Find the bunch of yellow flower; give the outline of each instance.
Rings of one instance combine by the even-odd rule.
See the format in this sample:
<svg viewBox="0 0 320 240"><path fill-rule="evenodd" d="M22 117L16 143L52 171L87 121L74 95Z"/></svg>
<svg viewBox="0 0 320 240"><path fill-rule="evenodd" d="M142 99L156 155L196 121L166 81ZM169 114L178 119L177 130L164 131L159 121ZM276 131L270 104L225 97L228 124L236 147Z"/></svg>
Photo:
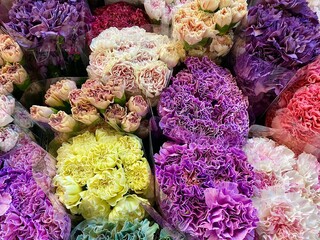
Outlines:
<svg viewBox="0 0 320 240"><path fill-rule="evenodd" d="M143 198L147 193L151 184L152 177L149 165L147 159L143 157L142 144L138 137L131 135L124 135L113 130L107 129L97 129L94 134L88 131L80 135L73 138L68 142L63 144L58 150L57 163L57 174L54 179L55 184L57 188L56 193L62 203L74 214L81 214L84 218L107 217L113 222L123 222L127 220L132 221L135 219L142 220L145 216L145 212L140 203L148 203L148 200Z"/></svg>

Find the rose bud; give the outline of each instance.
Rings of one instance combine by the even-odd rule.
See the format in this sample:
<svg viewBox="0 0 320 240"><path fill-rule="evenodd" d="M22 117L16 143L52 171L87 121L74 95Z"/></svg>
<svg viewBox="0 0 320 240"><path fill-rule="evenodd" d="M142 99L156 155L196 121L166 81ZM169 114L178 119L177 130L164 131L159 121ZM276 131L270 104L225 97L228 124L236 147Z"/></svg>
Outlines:
<svg viewBox="0 0 320 240"><path fill-rule="evenodd" d="M72 115L74 119L87 125L89 125L93 123L99 119L100 117L100 116L97 110L93 105L87 104L81 104L74 107L71 109Z"/></svg>
<svg viewBox="0 0 320 240"><path fill-rule="evenodd" d="M126 132L132 132L136 131L139 127L140 126L141 118L138 114L134 112L131 112L123 118L121 122L121 128Z"/></svg>
<svg viewBox="0 0 320 240"><path fill-rule="evenodd" d="M77 89L76 83L75 82L68 79L65 79L60 81L55 84L58 91L58 96L61 100L66 101L70 100L69 99L69 93L73 90Z"/></svg>
<svg viewBox="0 0 320 240"><path fill-rule="evenodd" d="M81 89L75 89L69 92L69 96L68 96L71 107L75 107L80 104L85 104L89 103L86 98L86 97Z"/></svg>
<svg viewBox="0 0 320 240"><path fill-rule="evenodd" d="M111 104L109 103L113 103L114 95L113 97L112 91L105 86L101 86L103 87L91 87L93 88L83 90L84 94L89 102L90 103L97 108L100 109L104 110L105 109Z"/></svg>
<svg viewBox="0 0 320 240"><path fill-rule="evenodd" d="M11 96L1 95L0 98L0 109L4 110L7 114L12 115L14 111L15 107L15 99Z"/></svg>
<svg viewBox="0 0 320 240"><path fill-rule="evenodd" d="M19 133L15 130L15 126L14 125L10 125L6 127L0 129L0 151L4 152L8 152L9 151L16 146L17 143L19 139Z"/></svg>
<svg viewBox="0 0 320 240"><path fill-rule="evenodd" d="M218 11L214 14L214 22L221 28L225 26L227 26L231 24L232 20L232 13L230 8L224 8Z"/></svg>
<svg viewBox="0 0 320 240"><path fill-rule="evenodd" d="M208 11L213 12L219 7L220 0L198 0L198 3L201 9L204 10Z"/></svg>
<svg viewBox="0 0 320 240"><path fill-rule="evenodd" d="M7 35L1 34L0 37L0 54L2 59L7 62L12 63L20 62L22 60L23 54L23 53L19 45L12 39Z"/></svg>
<svg viewBox="0 0 320 240"><path fill-rule="evenodd" d="M118 104L112 104L107 108L105 113L104 114L105 120L115 124L120 125L123 118L126 116L127 112L126 108L123 107Z"/></svg>
<svg viewBox="0 0 320 240"><path fill-rule="evenodd" d="M14 119L5 111L1 109L0 110L0 127L3 127L7 125L13 121Z"/></svg>
<svg viewBox="0 0 320 240"><path fill-rule="evenodd" d="M127 104L126 104L130 112L136 112L139 116L144 117L148 112L148 105L144 98L140 95L137 96L134 96L130 97L129 102L128 100Z"/></svg>
<svg viewBox="0 0 320 240"><path fill-rule="evenodd" d="M28 74L24 68L23 67L23 66L18 63L13 63L15 64L6 64L6 65L2 67L1 72L4 76L8 77L14 84L19 85L24 85L25 83L29 78Z"/></svg>
<svg viewBox="0 0 320 240"><path fill-rule="evenodd" d="M54 114L51 115L48 123L53 129L59 132L65 133L69 133L74 131L77 125L77 122L70 116L63 111L59 111L58 113Z"/></svg>
<svg viewBox="0 0 320 240"><path fill-rule="evenodd" d="M33 105L30 109L30 113L33 120L41 122L48 123L49 121L50 116L57 112L53 109L48 107L43 106Z"/></svg>
<svg viewBox="0 0 320 240"><path fill-rule="evenodd" d="M49 89L47 91L45 95L45 102L48 106L55 107L63 107L65 106L62 99L59 96L59 90L56 85L51 85Z"/></svg>
<svg viewBox="0 0 320 240"><path fill-rule="evenodd" d="M13 92L14 86L13 87L13 82L4 75L0 75L0 94L3 95L7 95Z"/></svg>

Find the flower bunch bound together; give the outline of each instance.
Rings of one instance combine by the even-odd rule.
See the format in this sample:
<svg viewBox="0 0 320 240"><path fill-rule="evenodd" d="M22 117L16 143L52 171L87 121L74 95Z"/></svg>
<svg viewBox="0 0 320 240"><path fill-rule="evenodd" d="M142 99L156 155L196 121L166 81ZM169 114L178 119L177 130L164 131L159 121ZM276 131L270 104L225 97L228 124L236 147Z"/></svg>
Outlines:
<svg viewBox="0 0 320 240"><path fill-rule="evenodd" d="M320 18L320 5L318 1L314 0L307 0L308 4L308 5L311 9L312 11L313 9L314 13L315 11L318 17L319 20Z"/></svg>
<svg viewBox="0 0 320 240"><path fill-rule="evenodd" d="M58 82L50 86L45 96L45 103L50 107L34 105L30 109L31 116L34 120L47 123L55 130L59 132L72 132L82 124L87 126L100 121L104 118L106 122L116 129L126 132L140 132L145 128L143 119L149 111L149 107L147 101L140 95L132 96L126 100L125 91L125 86L124 81L110 81L105 84L101 81L89 79L78 89L75 82L66 79ZM71 110L71 115L66 114Z"/></svg>
<svg viewBox="0 0 320 240"><path fill-rule="evenodd" d="M172 0L168 1L164 0L144 0L143 2L146 12L151 19L155 21L159 21L163 24L170 25L171 23L172 17L177 10L178 8L187 3L193 2L190 0Z"/></svg>
<svg viewBox="0 0 320 240"><path fill-rule="evenodd" d="M304 151L317 155L320 147L320 140L319 135L320 131L318 127L318 119L320 114L319 110L320 100L320 57L316 61L298 70L287 88L285 88L275 103L270 108L267 114L266 124L275 130L283 133L274 136L279 143L287 145L296 152L300 153Z"/></svg>
<svg viewBox="0 0 320 240"><path fill-rule="evenodd" d="M156 233L159 228L158 224L152 223L146 219L142 221L133 221L131 222L127 221L121 225L110 222L107 219L100 218L94 219L86 220L82 222L75 228L71 234L71 240L90 239L94 239L99 236L100 238L107 239L116 239L114 240L129 239L150 240L157 239L161 240L164 238L156 238Z"/></svg>
<svg viewBox="0 0 320 240"><path fill-rule="evenodd" d="M258 209L259 223L256 232L259 238L268 239L318 239L320 232L320 222L316 220L320 218L320 166L316 157L310 154L302 153L296 157L293 151L282 145L278 145L273 141L269 139L259 137L250 139L244 147L249 162L253 167L257 177L257 181L255 185L257 188L253 200L254 206Z"/></svg>
<svg viewBox="0 0 320 240"><path fill-rule="evenodd" d="M71 221L63 208L54 201L50 202L49 198L35 182L30 171L16 170L10 168L6 168L0 171L0 180L1 184L0 189L1 202L0 221L0 237L5 240L14 239L24 239L28 240L41 239L46 239L67 240L69 236L71 227ZM51 195L50 199L54 200Z"/></svg>
<svg viewBox="0 0 320 240"><path fill-rule="evenodd" d="M9 11L9 21L5 25L7 31L18 41L19 45L29 50L35 50L37 63L40 67L52 64L56 66L64 67L65 61L61 50L70 56L67 57L72 58L77 54L82 53L86 43L85 42L86 34L90 29L89 24L91 21L91 14L86 2L82 0L63 0L59 1L51 0L47 1L41 0L16 0Z"/></svg>
<svg viewBox="0 0 320 240"><path fill-rule="evenodd" d="M161 95L158 107L158 111L161 118L159 125L163 131L164 135L175 141L182 143L186 143L193 142L200 138L209 141L218 139L227 145L238 146L244 143L245 137L248 133L249 123L247 109L247 102L236 85L232 76L229 71L215 64L207 58L200 59L192 56L185 61L187 68L178 73L172 80L172 85L165 89Z"/></svg>
<svg viewBox="0 0 320 240"><path fill-rule="evenodd" d="M0 72L0 94L6 95L14 91L14 84L20 89L25 90L28 85L29 85L30 81L28 74L24 68L20 63L23 58L23 53L19 45L8 35L4 34L0 34L0 67L1 65Z"/></svg>
<svg viewBox="0 0 320 240"><path fill-rule="evenodd" d="M119 29L115 28L110 28L104 31L97 37L93 39L90 47L92 51L90 58L90 63L87 69L88 74L90 78L102 81L106 83L110 81L120 82L125 81L125 91L128 96L143 94L151 100L157 98L165 87L171 72L170 69L177 65L180 60L186 55L182 45L178 42L170 41L169 37L146 32L144 29L137 27Z"/></svg>
<svg viewBox="0 0 320 240"><path fill-rule="evenodd" d="M205 55L213 59L217 59L226 55L230 50L233 44L233 29L242 19L247 13L247 4L245 0L227 0L229 1L221 0L197 0L182 6L178 8L172 19L173 29L173 37L178 40L183 41L185 50L187 51L188 55L199 57Z"/></svg>
<svg viewBox="0 0 320 240"><path fill-rule="evenodd" d="M56 194L64 205L74 214L80 214L86 219L98 217L107 217L110 222L119 223L126 221L141 220L146 215L141 203L148 204L148 201L144 197L148 196L152 179L150 167L146 158L143 157L142 144L139 139L133 135L129 136L121 134L109 129L97 129L95 133L86 132L71 139L69 142L63 143L62 147L57 151L57 174L54 180L57 187Z"/></svg>
<svg viewBox="0 0 320 240"><path fill-rule="evenodd" d="M306 0L287 1L283 0L264 0L249 9L247 20L240 35L239 40L236 42L234 70L239 86L249 98L250 103L256 116L263 114L269 105L285 86L294 74L296 70L313 61L320 53L320 25L316 15L308 6Z"/></svg>
<svg viewBox="0 0 320 240"><path fill-rule="evenodd" d="M181 145L173 143L167 142L162 147L159 153L154 156L156 165L156 176L159 187L160 195L160 206L162 213L166 220L178 230L188 234L195 239L243 239L255 228L258 221L257 214L250 199L253 193L253 185L255 177L251 166L246 160L246 156L242 150L236 147L227 147L217 142L211 145L205 142Z"/></svg>
<svg viewBox="0 0 320 240"><path fill-rule="evenodd" d="M148 18L147 17L143 10L137 7L125 2L119 2L111 4L98 8L96 8L93 13L94 17L94 21L91 24L91 32L88 33L89 39L89 43L94 38L98 36L102 31L111 27L115 27L119 29L136 26L142 27L149 24Z"/></svg>

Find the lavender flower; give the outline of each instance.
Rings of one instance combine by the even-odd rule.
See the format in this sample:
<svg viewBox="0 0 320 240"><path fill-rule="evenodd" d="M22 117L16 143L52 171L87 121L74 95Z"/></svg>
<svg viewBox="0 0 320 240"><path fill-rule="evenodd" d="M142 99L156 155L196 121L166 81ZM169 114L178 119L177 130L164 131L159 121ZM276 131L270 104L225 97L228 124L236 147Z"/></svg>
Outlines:
<svg viewBox="0 0 320 240"><path fill-rule="evenodd" d="M247 102L234 82L231 74L226 70L216 65L207 58L200 59L198 58L188 58L186 61L187 69L183 70L174 78L172 78L172 85L162 93L159 104L159 113L162 118L160 122L160 126L167 137L178 142L183 143L192 142L199 138L210 140L219 139L228 145L242 145L247 134L249 122L248 123Z"/></svg>
<svg viewBox="0 0 320 240"><path fill-rule="evenodd" d="M254 174L251 166L246 160L245 154L239 149L235 147L229 148L216 142L213 146L203 142L200 144L195 143L182 145L167 142L162 147L159 154L155 154L156 170L156 176L160 192L160 206L163 214L167 221L179 230L185 232L198 239L205 239L212 237L227 239L244 239L236 235L242 236L251 231L256 225L257 220L256 213L249 198L253 193ZM207 217L221 214L221 210L215 212L216 207L214 202L210 203L206 196L206 191L221 191L226 195L230 202L220 206L224 210L224 214L221 218ZM220 187L226 181L232 185L233 192L221 189L226 187ZM227 220L231 215L234 220L232 224L225 224ZM218 231L213 231L214 226L221 226L225 226ZM238 214L230 213L232 208L238 209ZM230 238L226 237L230 233ZM238 229L238 234L235 229Z"/></svg>
<svg viewBox="0 0 320 240"><path fill-rule="evenodd" d="M21 170L14 170L10 168L7 168L0 171L0 196L1 200L0 209L0 236L2 240L17 239L33 240L36 239L68 239L71 226L70 219L61 207L54 202L51 202L47 196L35 182L30 171L26 172Z"/></svg>
<svg viewBox="0 0 320 240"><path fill-rule="evenodd" d="M263 114L267 107L286 85L293 75L296 70L314 60L320 53L320 25L316 15L308 6L306 0L295 0L291 1L283 0L261 0L254 6L249 9L247 20L239 37L235 44L234 53L235 57L234 70L238 84L245 94L249 99L250 105L255 116Z"/></svg>

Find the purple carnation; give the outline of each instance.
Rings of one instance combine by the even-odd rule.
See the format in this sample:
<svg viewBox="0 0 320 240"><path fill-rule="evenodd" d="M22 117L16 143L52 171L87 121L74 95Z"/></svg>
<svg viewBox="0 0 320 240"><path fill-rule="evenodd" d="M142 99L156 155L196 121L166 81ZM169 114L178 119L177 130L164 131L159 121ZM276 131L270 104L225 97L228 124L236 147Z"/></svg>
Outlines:
<svg viewBox="0 0 320 240"><path fill-rule="evenodd" d="M162 92L159 104L159 112L161 119L159 124L165 135L175 141L182 143L187 143L192 142L199 138L211 141L218 139L228 145L239 145L243 144L245 135L247 137L249 122L248 123L247 102L236 85L232 76L229 71L218 66L211 61L206 57L202 59L191 57L186 60L187 69L183 70L174 78L172 78L172 85Z"/></svg>
<svg viewBox="0 0 320 240"><path fill-rule="evenodd" d="M234 70L238 84L241 89L248 98L254 114L256 116L262 115L273 100L287 84L294 74L296 70L313 61L320 53L320 25L316 15L308 6L306 0L260 0L257 4L249 9L248 14L247 21L235 44L234 52L235 56Z"/></svg>
<svg viewBox="0 0 320 240"><path fill-rule="evenodd" d="M0 171L0 196L1 200L0 209L0 236L2 240L17 239L33 240L38 239L46 240L53 239L68 239L71 226L71 222L68 216L64 211L62 207L55 202L51 202L47 196L35 182L30 171L26 172L22 170L15 170L8 168L6 168Z"/></svg>
<svg viewBox="0 0 320 240"><path fill-rule="evenodd" d="M247 161L246 157L243 151L235 147L228 148L216 142L212 146L203 141L201 144L195 143L180 145L172 143L165 143L162 147L159 154L154 155L156 166L156 176L160 194L160 206L163 214L167 221L179 230L185 232L198 239L204 239L205 235L214 227L216 219L209 220L208 215L210 208L206 202L205 197L205 193L206 189L216 189L222 183L226 181L234 183L237 189L235 193L242 197L236 199L243 199L245 204L252 205L248 197L252 196L253 192L253 186L255 177L251 166ZM255 226L256 220L256 213L250 210L252 212L241 212L239 219L234 218L235 224L238 228L248 232L252 230ZM220 232L221 236L226 236L232 229L227 227ZM218 236L218 233L209 233L210 236Z"/></svg>

